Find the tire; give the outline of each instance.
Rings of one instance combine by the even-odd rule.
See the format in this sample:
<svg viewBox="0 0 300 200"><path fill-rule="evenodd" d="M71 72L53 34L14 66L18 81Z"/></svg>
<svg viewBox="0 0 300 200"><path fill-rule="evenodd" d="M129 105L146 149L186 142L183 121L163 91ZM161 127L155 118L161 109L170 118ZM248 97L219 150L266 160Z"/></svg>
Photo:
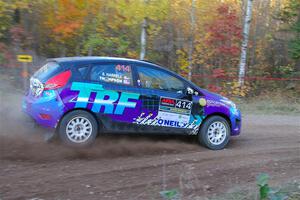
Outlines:
<svg viewBox="0 0 300 200"><path fill-rule="evenodd" d="M84 147L89 145L93 143L95 140L98 133L98 124L94 116L86 111L80 110L74 110L76 111L72 111L64 116L61 121L58 132L59 136L63 143L64 143L70 146L79 147Z"/></svg>
<svg viewBox="0 0 300 200"><path fill-rule="evenodd" d="M226 119L220 116L212 116L205 120L200 129L198 135L198 139L201 145L203 145L208 148L212 150L220 150L222 149L228 144L230 136L230 127Z"/></svg>

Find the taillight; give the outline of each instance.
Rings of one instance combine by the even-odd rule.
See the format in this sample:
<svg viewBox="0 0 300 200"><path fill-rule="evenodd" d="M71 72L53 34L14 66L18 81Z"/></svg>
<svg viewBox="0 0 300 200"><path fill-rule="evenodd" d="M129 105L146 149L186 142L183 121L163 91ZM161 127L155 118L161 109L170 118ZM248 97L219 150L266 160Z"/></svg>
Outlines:
<svg viewBox="0 0 300 200"><path fill-rule="evenodd" d="M48 90L60 88L66 85L69 80L69 79L71 76L71 71L69 70L64 72L63 72L51 78L45 83L44 90Z"/></svg>
<svg viewBox="0 0 300 200"><path fill-rule="evenodd" d="M37 79L32 77L30 80L30 85L31 93L36 97L40 95L43 91L44 89L44 85Z"/></svg>

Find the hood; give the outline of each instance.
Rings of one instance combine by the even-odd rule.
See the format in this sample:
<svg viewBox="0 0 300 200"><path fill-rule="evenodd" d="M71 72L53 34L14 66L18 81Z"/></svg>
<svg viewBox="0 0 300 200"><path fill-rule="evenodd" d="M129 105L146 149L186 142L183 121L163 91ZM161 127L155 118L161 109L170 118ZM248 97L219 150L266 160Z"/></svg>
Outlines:
<svg viewBox="0 0 300 200"><path fill-rule="evenodd" d="M200 89L200 92L204 95L207 100L211 100L223 103L225 105L236 110L237 108L235 103L227 98L216 93L214 93L204 89Z"/></svg>
<svg viewBox="0 0 300 200"><path fill-rule="evenodd" d="M222 99L224 100L228 100L228 98L224 97L219 94L211 92L207 90L201 88L200 91L206 98L211 99L218 100Z"/></svg>

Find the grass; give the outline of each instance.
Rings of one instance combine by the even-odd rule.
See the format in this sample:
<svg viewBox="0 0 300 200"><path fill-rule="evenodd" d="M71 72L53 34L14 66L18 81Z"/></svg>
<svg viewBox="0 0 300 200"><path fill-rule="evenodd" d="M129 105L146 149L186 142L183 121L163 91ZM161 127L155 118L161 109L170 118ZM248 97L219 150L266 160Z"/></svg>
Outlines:
<svg viewBox="0 0 300 200"><path fill-rule="evenodd" d="M211 197L205 197L195 196L192 198L188 198L186 199L205 200L261 200L260 197L259 185L255 188L251 186L247 188L243 186L243 189L239 188L230 189L228 192L221 195L219 195ZM300 183L295 181L291 183L286 183L274 188L272 186L272 190L275 190L279 192L284 196L283 198L275 197L267 197L262 199L265 200L300 200ZM183 200L183 198L180 198L180 194L179 191L175 190L172 190L168 191L162 191L160 194L163 192L166 194L168 193L169 195L162 195L162 199L167 200L176 200L180 199Z"/></svg>
<svg viewBox="0 0 300 200"><path fill-rule="evenodd" d="M259 200L259 196L258 191L253 190L241 189L243 190L238 190L228 193L215 197L211 198L207 198L207 200ZM278 187L278 188L282 194L283 192L286 196L285 200L300 200L300 184L296 182L292 182L294 183L287 183ZM268 200L269 200L269 198L265 199Z"/></svg>
<svg viewBox="0 0 300 200"><path fill-rule="evenodd" d="M290 93L286 92L285 93L278 91L274 91L276 92L272 92L262 95L245 99L234 99L238 106L242 112L242 113L255 114L278 114L295 115L299 115L300 113L300 95L294 93Z"/></svg>

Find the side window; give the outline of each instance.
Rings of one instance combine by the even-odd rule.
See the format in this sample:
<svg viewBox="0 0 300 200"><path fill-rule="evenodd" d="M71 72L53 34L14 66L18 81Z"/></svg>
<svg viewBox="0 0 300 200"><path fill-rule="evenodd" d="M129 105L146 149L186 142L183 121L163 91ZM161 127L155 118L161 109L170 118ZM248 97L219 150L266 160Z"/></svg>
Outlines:
<svg viewBox="0 0 300 200"><path fill-rule="evenodd" d="M103 82L119 84L126 85L133 85L132 76L132 72L131 67L130 65L116 64L94 64L92 68L90 74L90 80L95 81L99 81Z"/></svg>
<svg viewBox="0 0 300 200"><path fill-rule="evenodd" d="M150 69L146 67L137 67L137 73L138 71L140 85L145 88L156 89L160 89L170 91L177 91L175 92L182 91L184 88L184 84L182 81L175 77L167 73L160 70L152 69Z"/></svg>
<svg viewBox="0 0 300 200"><path fill-rule="evenodd" d="M86 77L86 76L88 72L88 66L83 66L85 67L80 67L79 66L78 71L82 77Z"/></svg>
<svg viewBox="0 0 300 200"><path fill-rule="evenodd" d="M81 66L83 65L79 66L81 65L77 66L75 65L72 71L72 76L74 79L75 80L82 80L88 78L86 77L88 72L89 67L88 65L86 66Z"/></svg>

